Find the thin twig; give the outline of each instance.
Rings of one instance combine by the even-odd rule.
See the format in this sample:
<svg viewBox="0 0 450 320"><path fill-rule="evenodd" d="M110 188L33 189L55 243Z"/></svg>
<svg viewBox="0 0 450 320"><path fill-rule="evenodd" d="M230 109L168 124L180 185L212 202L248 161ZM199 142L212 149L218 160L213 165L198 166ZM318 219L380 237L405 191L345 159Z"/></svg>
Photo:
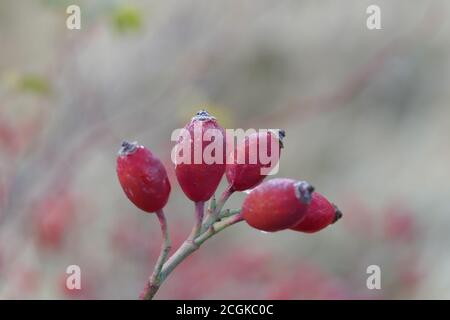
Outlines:
<svg viewBox="0 0 450 320"><path fill-rule="evenodd" d="M215 205L215 209L208 217L206 221L202 230L203 231L204 231L211 227L214 223L218 221L219 217L219 216L224 205L230 197L234 192L234 188L230 185L229 184L222 194L219 200Z"/></svg>
<svg viewBox="0 0 450 320"><path fill-rule="evenodd" d="M205 232L196 238L193 242L185 241L180 247L169 259L164 265L162 270L160 274L160 278L161 282L165 280L170 273L187 257L198 249L205 241L226 228L239 222L243 220L242 216L238 214L221 221L214 224Z"/></svg>
<svg viewBox="0 0 450 320"><path fill-rule="evenodd" d="M196 246L198 247L214 235L228 227L237 223L243 220L243 216L239 213L232 216L216 223L211 226L208 230L199 236L195 241Z"/></svg>
<svg viewBox="0 0 450 320"><path fill-rule="evenodd" d="M195 217L196 221L191 233L188 238L187 241L193 242L195 238L199 235L201 231L204 214L205 201L200 201L195 203Z"/></svg>
<svg viewBox="0 0 450 320"><path fill-rule="evenodd" d="M220 220L229 217L233 216L240 213L241 211L241 209L228 209L224 210L220 213L218 219Z"/></svg>
<svg viewBox="0 0 450 320"><path fill-rule="evenodd" d="M211 219L211 215L213 214L216 209L216 205L217 203L215 195L215 193L211 199L210 199L207 210L207 213L205 217L205 221L209 221Z"/></svg>
<svg viewBox="0 0 450 320"><path fill-rule="evenodd" d="M164 264L166 261L171 248L171 244L169 232L167 222L163 211L162 209L156 212L160 224L163 240L160 253L152 274L149 279L148 283L142 294L142 299L147 300L152 299L156 293L159 288L161 281L160 274Z"/></svg>

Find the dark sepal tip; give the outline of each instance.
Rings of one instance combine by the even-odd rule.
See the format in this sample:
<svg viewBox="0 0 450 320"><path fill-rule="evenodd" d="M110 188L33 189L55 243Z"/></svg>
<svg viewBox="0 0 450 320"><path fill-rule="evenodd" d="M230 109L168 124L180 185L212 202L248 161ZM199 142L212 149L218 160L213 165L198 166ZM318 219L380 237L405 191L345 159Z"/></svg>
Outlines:
<svg viewBox="0 0 450 320"><path fill-rule="evenodd" d="M333 204L333 205L335 209L335 216L333 221L332 222L333 224L342 218L343 214L337 206Z"/></svg>
<svg viewBox="0 0 450 320"><path fill-rule="evenodd" d="M207 112L209 111L203 110L201 110L197 112L196 115L199 116L209 116L211 115Z"/></svg>
<svg viewBox="0 0 450 320"><path fill-rule="evenodd" d="M302 203L308 204L311 202L312 198L312 193L313 193L315 189L312 185L305 181L301 181L296 184L296 188L297 196Z"/></svg>
<svg viewBox="0 0 450 320"><path fill-rule="evenodd" d="M118 153L120 155L127 155L132 153L136 150L138 146L138 142L137 141L131 142L124 140L121 145L121 147Z"/></svg>
<svg viewBox="0 0 450 320"><path fill-rule="evenodd" d="M197 120L204 121L208 120L215 119L209 112L203 109L203 110L198 111L194 117L193 116L193 120Z"/></svg>
<svg viewBox="0 0 450 320"><path fill-rule="evenodd" d="M281 129L278 130L278 136L281 149L282 148L284 148L284 144L283 141L286 135L286 134L285 130Z"/></svg>

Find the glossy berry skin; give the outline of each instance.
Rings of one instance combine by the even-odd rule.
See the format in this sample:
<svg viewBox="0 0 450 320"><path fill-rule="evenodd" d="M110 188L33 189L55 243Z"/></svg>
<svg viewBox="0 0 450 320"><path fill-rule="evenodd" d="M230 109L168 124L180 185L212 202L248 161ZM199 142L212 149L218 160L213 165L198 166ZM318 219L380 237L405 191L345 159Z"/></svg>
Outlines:
<svg viewBox="0 0 450 320"><path fill-rule="evenodd" d="M328 199L318 192L314 192L312 195L312 199L305 216L297 225L291 228L293 230L308 233L313 233L321 230L340 219L342 215L341 211L337 209L337 207L328 201Z"/></svg>
<svg viewBox="0 0 450 320"><path fill-rule="evenodd" d="M210 199L216 190L221 180L225 170L225 164L226 160L225 155L226 143L225 145L226 138L224 129L218 123L215 118L210 115L207 111L199 111L185 127L189 133L190 137L191 161L190 163L176 163L175 171L177 179L183 191L190 200L197 202L206 201ZM219 161L215 161L212 163L207 163L203 156L203 150L214 141L209 141L202 138L205 132L210 129L220 130L223 147L222 152L218 157ZM201 156L198 163L196 163L194 153L196 145L201 146ZM199 133L194 135L194 127L197 126Z"/></svg>
<svg viewBox="0 0 450 320"><path fill-rule="evenodd" d="M153 155L151 151L143 146L136 143L138 142L131 143L127 142L123 142L122 146L117 159L117 174L121 185L125 193L129 200L142 210L150 213L161 210L167 203L171 189L170 183L165 168L159 159Z"/></svg>
<svg viewBox="0 0 450 320"><path fill-rule="evenodd" d="M245 221L251 226L261 231L272 232L287 229L299 223L304 217L311 199L311 195L314 189L310 184L304 181L297 181L285 178L278 178L264 182L251 191L244 201L241 213Z"/></svg>
<svg viewBox="0 0 450 320"><path fill-rule="evenodd" d="M265 143L270 156L272 148L278 147L278 155L279 155L283 146L282 141L285 135L285 132L281 130L278 137L272 131L262 132L257 132L245 137L244 143L240 146L243 150L236 149L229 157L233 158L227 162L226 171L226 176L232 190L237 191L243 191L253 188L263 181L267 175L260 172L264 168L273 168L278 163L279 157L275 163L270 163L263 164L259 156L259 151L261 147ZM240 152L245 154L245 162L243 163L238 161L238 156ZM250 152L256 152L256 163L251 163Z"/></svg>

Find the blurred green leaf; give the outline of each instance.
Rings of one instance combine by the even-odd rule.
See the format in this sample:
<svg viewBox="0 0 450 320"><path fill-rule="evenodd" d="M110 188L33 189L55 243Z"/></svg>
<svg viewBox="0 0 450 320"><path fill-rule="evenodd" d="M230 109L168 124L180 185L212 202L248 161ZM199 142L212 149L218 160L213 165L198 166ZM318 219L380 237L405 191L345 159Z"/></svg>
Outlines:
<svg viewBox="0 0 450 320"><path fill-rule="evenodd" d="M44 95L50 93L50 85L48 81L46 79L39 75L31 74L27 74L29 75L24 75L20 76L17 82L17 88L21 91Z"/></svg>
<svg viewBox="0 0 450 320"><path fill-rule="evenodd" d="M119 32L138 31L142 26L142 14L139 9L128 5L126 6L117 7L113 12L112 17L113 27Z"/></svg>

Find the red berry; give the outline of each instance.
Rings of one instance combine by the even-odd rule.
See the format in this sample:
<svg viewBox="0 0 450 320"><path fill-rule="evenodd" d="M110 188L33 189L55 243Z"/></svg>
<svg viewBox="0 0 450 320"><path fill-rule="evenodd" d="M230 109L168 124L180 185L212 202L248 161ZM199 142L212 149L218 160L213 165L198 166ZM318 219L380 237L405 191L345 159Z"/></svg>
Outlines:
<svg viewBox="0 0 450 320"><path fill-rule="evenodd" d="M219 125L215 118L210 115L207 111L199 111L185 127L189 136L179 140L178 145L184 150L189 149L191 154L186 158L190 159L190 163L177 160L175 170L178 181L183 191L189 199L195 202L206 201L210 199L216 190L220 182L225 170L225 149L226 149L224 129ZM205 159L204 150L212 143L216 143L212 146L221 144L222 148L216 148L212 153L215 159L213 162ZM210 129L216 131L210 131L209 133L215 132L220 133L220 137L216 137L219 141L205 139L204 134ZM194 157L195 151L200 157Z"/></svg>
<svg viewBox="0 0 450 320"><path fill-rule="evenodd" d="M275 163L264 163L260 157L259 151L265 142L267 149L267 157L269 158L272 154L272 147L278 146L278 154L279 156L282 146L283 148L282 140L285 135L285 131L281 130L278 137L271 131L254 133L246 137L244 143L239 146L245 150L236 149L233 155L231 154L232 159L226 167L226 176L231 188L236 191L243 191L253 188L263 181L267 175L262 172L263 169L269 170L275 166L278 163L279 157L277 158ZM238 153L244 153L246 157L240 160L245 163L239 163ZM257 154L255 155L250 155L251 151ZM251 162L252 156L256 161Z"/></svg>
<svg viewBox="0 0 450 320"><path fill-rule="evenodd" d="M74 220L76 212L76 201L72 194L65 190L61 190L55 194L49 195L37 203L33 206L34 224L39 243L43 248L54 249L61 248L72 224Z"/></svg>
<svg viewBox="0 0 450 320"><path fill-rule="evenodd" d="M273 232L289 228L297 224L305 215L309 204L311 200L311 195L314 189L310 184L304 181L297 181L285 178L277 178L265 182L253 189L244 201L241 213L244 219L250 226L263 231Z"/></svg>
<svg viewBox="0 0 450 320"><path fill-rule="evenodd" d="M309 233L313 233L321 230L340 219L342 215L341 211L334 205L327 200L324 196L317 192L313 192L311 202L304 218L295 226L290 229L303 232Z"/></svg>
<svg viewBox="0 0 450 320"><path fill-rule="evenodd" d="M139 208L147 212L155 212L163 208L167 203L171 189L165 168L159 159L153 155L151 151L136 142L130 143L125 141L122 144L117 160L117 172L120 183L127 197Z"/></svg>

